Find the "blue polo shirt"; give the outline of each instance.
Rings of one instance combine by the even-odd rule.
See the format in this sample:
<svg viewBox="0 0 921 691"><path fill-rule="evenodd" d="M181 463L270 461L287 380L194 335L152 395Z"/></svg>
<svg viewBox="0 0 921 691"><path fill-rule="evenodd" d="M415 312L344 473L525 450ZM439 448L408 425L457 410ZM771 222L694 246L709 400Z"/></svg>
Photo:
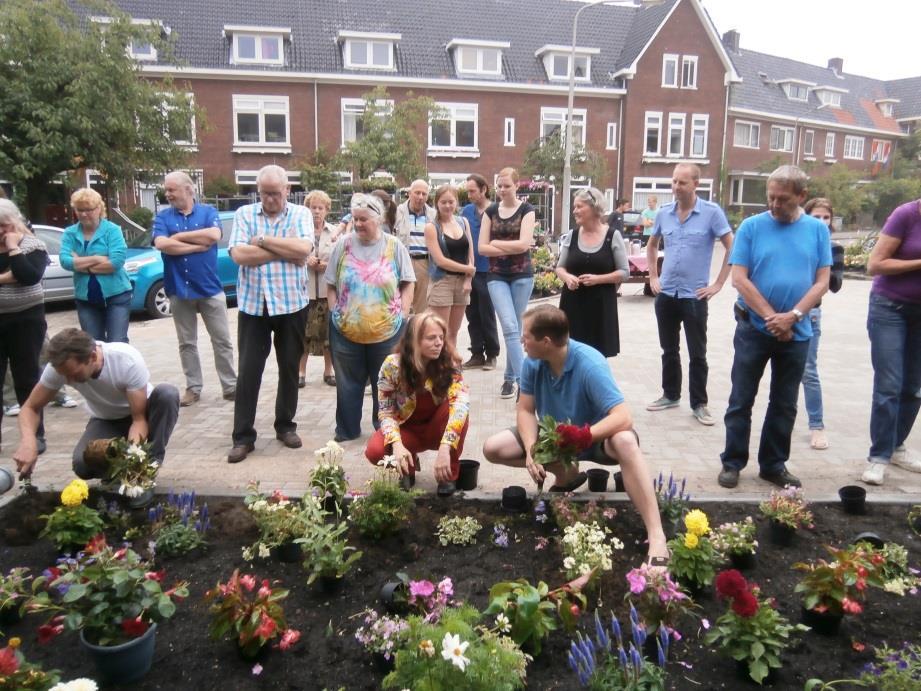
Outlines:
<svg viewBox="0 0 921 691"><path fill-rule="evenodd" d="M479 213L475 204L469 203L462 208L461 214L468 222L470 227L474 252L475 268L477 272L488 272L489 266L489 262L488 258L479 254L478 247L478 239L480 231L482 215Z"/></svg>
<svg viewBox="0 0 921 691"><path fill-rule="evenodd" d="M549 414L559 421L570 420L574 425L594 424L606 416L613 407L623 402L624 398L614 379L607 361L596 349L570 338L568 352L563 371L559 378L555 377L550 366L546 361L525 357L520 378L520 393L534 396L537 416L542 417Z"/></svg>
<svg viewBox="0 0 921 691"><path fill-rule="evenodd" d="M652 235L664 238L665 249L660 279L661 291L667 295L679 298L696 298L696 290L708 286L710 281L710 271L714 241L732 231L723 210L716 204L698 198L693 209L683 223L678 219L677 202L665 204L656 215Z"/></svg>
<svg viewBox="0 0 921 691"><path fill-rule="evenodd" d="M206 252L175 256L161 252L164 268L164 284L167 295L181 299L194 299L207 298L223 293L223 288L217 273L217 243L213 243ZM188 216L172 207L163 210L157 214L153 224L152 243L158 237L168 237L180 232L214 227L221 228L218 212L214 207L196 202Z"/></svg>

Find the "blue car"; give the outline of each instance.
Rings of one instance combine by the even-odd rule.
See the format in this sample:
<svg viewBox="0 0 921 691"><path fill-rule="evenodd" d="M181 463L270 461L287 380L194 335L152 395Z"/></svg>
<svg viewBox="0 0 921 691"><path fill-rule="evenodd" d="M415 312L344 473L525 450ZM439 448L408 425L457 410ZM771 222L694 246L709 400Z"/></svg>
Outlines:
<svg viewBox="0 0 921 691"><path fill-rule="evenodd" d="M171 316L170 302L165 290L163 281L164 267L160 252L150 245L151 236L149 232L128 239L127 259L124 265L133 287L132 311L143 311L154 318L162 318ZM230 257L227 246L233 222L234 212L220 212L219 216L222 229L222 237L218 243L218 274L227 298L235 298L238 266Z"/></svg>

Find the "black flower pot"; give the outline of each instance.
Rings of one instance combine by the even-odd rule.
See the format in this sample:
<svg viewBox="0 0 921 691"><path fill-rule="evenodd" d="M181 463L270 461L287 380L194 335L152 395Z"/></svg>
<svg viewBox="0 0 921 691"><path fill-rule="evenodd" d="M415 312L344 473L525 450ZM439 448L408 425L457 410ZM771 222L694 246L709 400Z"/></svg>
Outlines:
<svg viewBox="0 0 921 691"><path fill-rule="evenodd" d="M615 489L614 492L625 492L625 485L624 487L622 472L618 471L619 472L614 473L613 477Z"/></svg>
<svg viewBox="0 0 921 691"><path fill-rule="evenodd" d="M471 491L476 489L478 482L478 472L481 464L478 461L470 459L461 459L459 462L460 469L458 479L456 483L457 489L463 491Z"/></svg>
<svg viewBox="0 0 921 691"><path fill-rule="evenodd" d="M642 646L642 653L645 658L651 662L657 663L658 659L658 630L654 630L650 631L646 631L646 637Z"/></svg>
<svg viewBox="0 0 921 691"><path fill-rule="evenodd" d="M849 485L840 488L838 492L844 512L848 514L861 515L866 513L865 498L866 500L866 489L862 487L854 485Z"/></svg>
<svg viewBox="0 0 921 691"><path fill-rule="evenodd" d="M832 636L838 633L844 613L827 611L825 612L819 612L814 609L807 609L801 606L801 617L802 623L808 626L815 632L822 635Z"/></svg>
<svg viewBox="0 0 921 691"><path fill-rule="evenodd" d="M586 472L588 479L588 490L594 492L606 492L609 476L610 475L609 471L602 469L595 468L589 470Z"/></svg>
<svg viewBox="0 0 921 691"><path fill-rule="evenodd" d="M10 626L16 624L21 621L22 617L19 607L14 604L1 608L0 609L0 626Z"/></svg>
<svg viewBox="0 0 921 691"><path fill-rule="evenodd" d="M747 660L736 660L735 663L737 677L752 684L757 684L751 677L749 671L749 665ZM767 676L759 683L762 685L771 685L776 682L777 674L777 668L769 668Z"/></svg>
<svg viewBox="0 0 921 691"><path fill-rule="evenodd" d="M867 543L877 549L881 549L885 546L885 542L878 534L871 532L864 532L859 534L852 540L852 544L856 545L862 542Z"/></svg>
<svg viewBox="0 0 921 691"><path fill-rule="evenodd" d="M272 552L276 559L285 563L293 563L301 561L302 557L302 552L301 545L294 542L287 542L272 549Z"/></svg>
<svg viewBox="0 0 921 691"><path fill-rule="evenodd" d="M796 529L788 526L778 521L771 519L769 526L769 537L772 544L779 546L786 547L791 545L796 533Z"/></svg>
<svg viewBox="0 0 921 691"><path fill-rule="evenodd" d="M379 600L388 614L404 614L408 609L406 598L406 587L404 583L398 579L394 581L389 581L382 586L379 595Z"/></svg>
<svg viewBox="0 0 921 691"><path fill-rule="evenodd" d="M326 496L323 501L323 508L325 512L334 516L339 515L344 516L346 509L344 500L338 502L335 496ZM338 505L338 511L336 510Z"/></svg>
<svg viewBox="0 0 921 691"><path fill-rule="evenodd" d="M707 586L695 580L687 578L679 578L680 585L681 585L695 601L700 599L706 593Z"/></svg>
<svg viewBox="0 0 921 691"><path fill-rule="evenodd" d="M510 513L523 513L528 511L528 502L526 490L520 486L510 486L503 489L501 504L502 509Z"/></svg>
<svg viewBox="0 0 921 691"><path fill-rule="evenodd" d="M755 554L750 552L730 552L729 555L730 562L733 568L740 571L753 569L756 563Z"/></svg>
<svg viewBox="0 0 921 691"><path fill-rule="evenodd" d="M263 663L268 657L272 649L272 645L268 642L252 651L238 644L236 646L237 653L240 658L248 664L259 663Z"/></svg>
<svg viewBox="0 0 921 691"><path fill-rule="evenodd" d="M387 674L393 670L395 666L395 659L392 655L389 660L381 653L372 653L372 660L377 671L383 674Z"/></svg>
<svg viewBox="0 0 921 691"><path fill-rule="evenodd" d="M335 576L326 576L320 575L317 580L323 593L332 595L338 593L342 589L344 578L340 578Z"/></svg>

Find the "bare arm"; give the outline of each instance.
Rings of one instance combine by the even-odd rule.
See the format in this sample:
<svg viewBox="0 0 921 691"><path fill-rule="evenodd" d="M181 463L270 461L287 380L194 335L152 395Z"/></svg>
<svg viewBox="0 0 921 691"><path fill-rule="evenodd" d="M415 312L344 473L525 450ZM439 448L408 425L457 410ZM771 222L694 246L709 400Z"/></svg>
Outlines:
<svg viewBox="0 0 921 691"><path fill-rule="evenodd" d="M427 223L424 229L425 242L431 259L435 262L438 267L445 270L459 273L472 275L475 270L472 264L462 264L447 257L442 253L441 246L437 238L437 231L433 223Z"/></svg>
<svg viewBox="0 0 921 691"><path fill-rule="evenodd" d="M413 300L415 286L415 282L409 281L405 281L400 283L400 292L402 311L404 317L409 317L411 311Z"/></svg>
<svg viewBox="0 0 921 691"><path fill-rule="evenodd" d="M893 255L901 244L901 239L880 233L877 241L870 254L867 266L868 275L895 275L913 271L921 270L921 259L915 259L911 260L894 258Z"/></svg>
<svg viewBox="0 0 921 691"><path fill-rule="evenodd" d="M829 266L817 268L814 284L801 298L793 308L805 314L817 304L828 289L831 270ZM789 340L783 336L787 334L792 335L792 330L797 320L796 314L792 310L784 313L775 313L765 320L766 326L771 333L782 340Z"/></svg>
<svg viewBox="0 0 921 691"><path fill-rule="evenodd" d="M541 484L546 476L546 469L534 461L531 452L533 447L537 441L538 433L538 426L533 395L521 393L516 408L516 426L524 448L525 456L525 466L529 473L536 483Z"/></svg>
<svg viewBox="0 0 921 691"><path fill-rule="evenodd" d="M719 273L715 282L707 286L696 291L697 298L707 300L717 294L722 288L730 273L730 266L728 262L731 252L733 238L733 234L729 232L720 237L720 241L724 248L724 255Z"/></svg>
<svg viewBox="0 0 921 691"><path fill-rule="evenodd" d="M532 210L522 218L520 228L520 235L518 240L493 240L490 244L495 248L501 250L501 255L519 254L530 249L533 243L533 233L535 225L535 214Z"/></svg>
<svg viewBox="0 0 921 691"><path fill-rule="evenodd" d="M763 319L766 320L775 314L775 310L761 294L750 279L749 274L748 267L740 265L731 265L732 286L737 290L743 299L747 307Z"/></svg>
<svg viewBox="0 0 921 691"><path fill-rule="evenodd" d="M131 441L136 443L148 438L149 434L147 419L147 392L146 387L142 389L132 390L125 391L129 406L132 421L128 431L127 438Z"/></svg>
<svg viewBox="0 0 921 691"><path fill-rule="evenodd" d="M611 408L606 416L593 425L591 427L593 441L599 441L610 438L619 432L632 429L633 425L633 419L628 407L625 403L621 403Z"/></svg>
<svg viewBox="0 0 921 691"><path fill-rule="evenodd" d="M7 271L0 274L0 285L5 284L11 284L17 282L11 271Z"/></svg>
<svg viewBox="0 0 921 691"><path fill-rule="evenodd" d="M482 217L479 237L478 242L478 250L481 256L490 257L504 256L502 252L492 246L490 241L491 233L491 218L484 212Z"/></svg>
<svg viewBox="0 0 921 691"><path fill-rule="evenodd" d="M21 407L18 422L20 434L20 442L12 457L17 466L20 478L26 478L31 476L38 458L36 435L42 410L53 400L57 392L38 383L33 389L25 403Z"/></svg>
<svg viewBox="0 0 921 691"><path fill-rule="evenodd" d="M269 250L253 245L237 245L230 248L229 252L234 262L241 266L259 266L279 259L279 257Z"/></svg>

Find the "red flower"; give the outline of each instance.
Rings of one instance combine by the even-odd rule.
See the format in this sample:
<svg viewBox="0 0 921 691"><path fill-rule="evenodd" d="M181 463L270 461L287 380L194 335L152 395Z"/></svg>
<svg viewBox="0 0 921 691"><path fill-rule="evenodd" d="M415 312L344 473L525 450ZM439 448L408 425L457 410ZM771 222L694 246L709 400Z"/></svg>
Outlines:
<svg viewBox="0 0 921 691"><path fill-rule="evenodd" d="M63 632L64 628L62 624L55 625L49 624L44 624L38 628L38 640L39 644L46 644L52 641L55 637Z"/></svg>
<svg viewBox="0 0 921 691"><path fill-rule="evenodd" d="M282 650L287 650L299 641L301 635L299 631L292 629L286 629L277 647Z"/></svg>
<svg viewBox="0 0 921 691"><path fill-rule="evenodd" d="M853 641L852 644L852 649L857 652L864 652L866 645L858 641Z"/></svg>
<svg viewBox="0 0 921 691"><path fill-rule="evenodd" d="M862 611L862 607L859 602L846 597L842 600L841 604L843 611L848 613L855 614L860 614Z"/></svg>
<svg viewBox="0 0 921 691"><path fill-rule="evenodd" d="M247 591L252 592L256 584L256 580L254 576L250 574L246 574L239 578L240 583L245 587Z"/></svg>
<svg viewBox="0 0 921 691"><path fill-rule="evenodd" d="M124 619L121 623L121 628L126 635L132 638L138 637L144 634L148 628L148 624L141 620L140 616L133 619Z"/></svg>
<svg viewBox="0 0 921 691"><path fill-rule="evenodd" d="M13 674L19 669L19 662L15 653L15 649L9 646L5 646L0 652L0 675L8 676Z"/></svg>
<svg viewBox="0 0 921 691"><path fill-rule="evenodd" d="M558 444L561 447L574 447L580 450L588 449L592 443L592 437L589 424L581 427L569 424L558 424L556 430L560 437Z"/></svg>
<svg viewBox="0 0 921 691"><path fill-rule="evenodd" d="M161 570L159 571L151 571L145 573L145 579L152 580L160 583L165 575L165 570Z"/></svg>
<svg viewBox="0 0 921 691"><path fill-rule="evenodd" d="M258 591L258 596L266 598L272 595L272 591L269 579L263 579L262 584Z"/></svg>
<svg viewBox="0 0 921 691"><path fill-rule="evenodd" d="M263 639L269 639L275 631L277 627L276 622L264 612L261 614L261 619L259 627L254 632L255 636L261 637Z"/></svg>
<svg viewBox="0 0 921 691"><path fill-rule="evenodd" d="M90 540L86 545L84 551L89 554L95 554L107 547L105 536L101 533L90 539Z"/></svg>
<svg viewBox="0 0 921 691"><path fill-rule="evenodd" d="M733 569L720 572L717 576L715 582L715 587L718 593L721 597L734 598L743 592L748 593L748 585L744 577L738 570Z"/></svg>
<svg viewBox="0 0 921 691"><path fill-rule="evenodd" d="M735 613L744 618L749 618L753 616L757 613L759 606L757 599L751 593L746 590L733 597L732 605L732 609Z"/></svg>

